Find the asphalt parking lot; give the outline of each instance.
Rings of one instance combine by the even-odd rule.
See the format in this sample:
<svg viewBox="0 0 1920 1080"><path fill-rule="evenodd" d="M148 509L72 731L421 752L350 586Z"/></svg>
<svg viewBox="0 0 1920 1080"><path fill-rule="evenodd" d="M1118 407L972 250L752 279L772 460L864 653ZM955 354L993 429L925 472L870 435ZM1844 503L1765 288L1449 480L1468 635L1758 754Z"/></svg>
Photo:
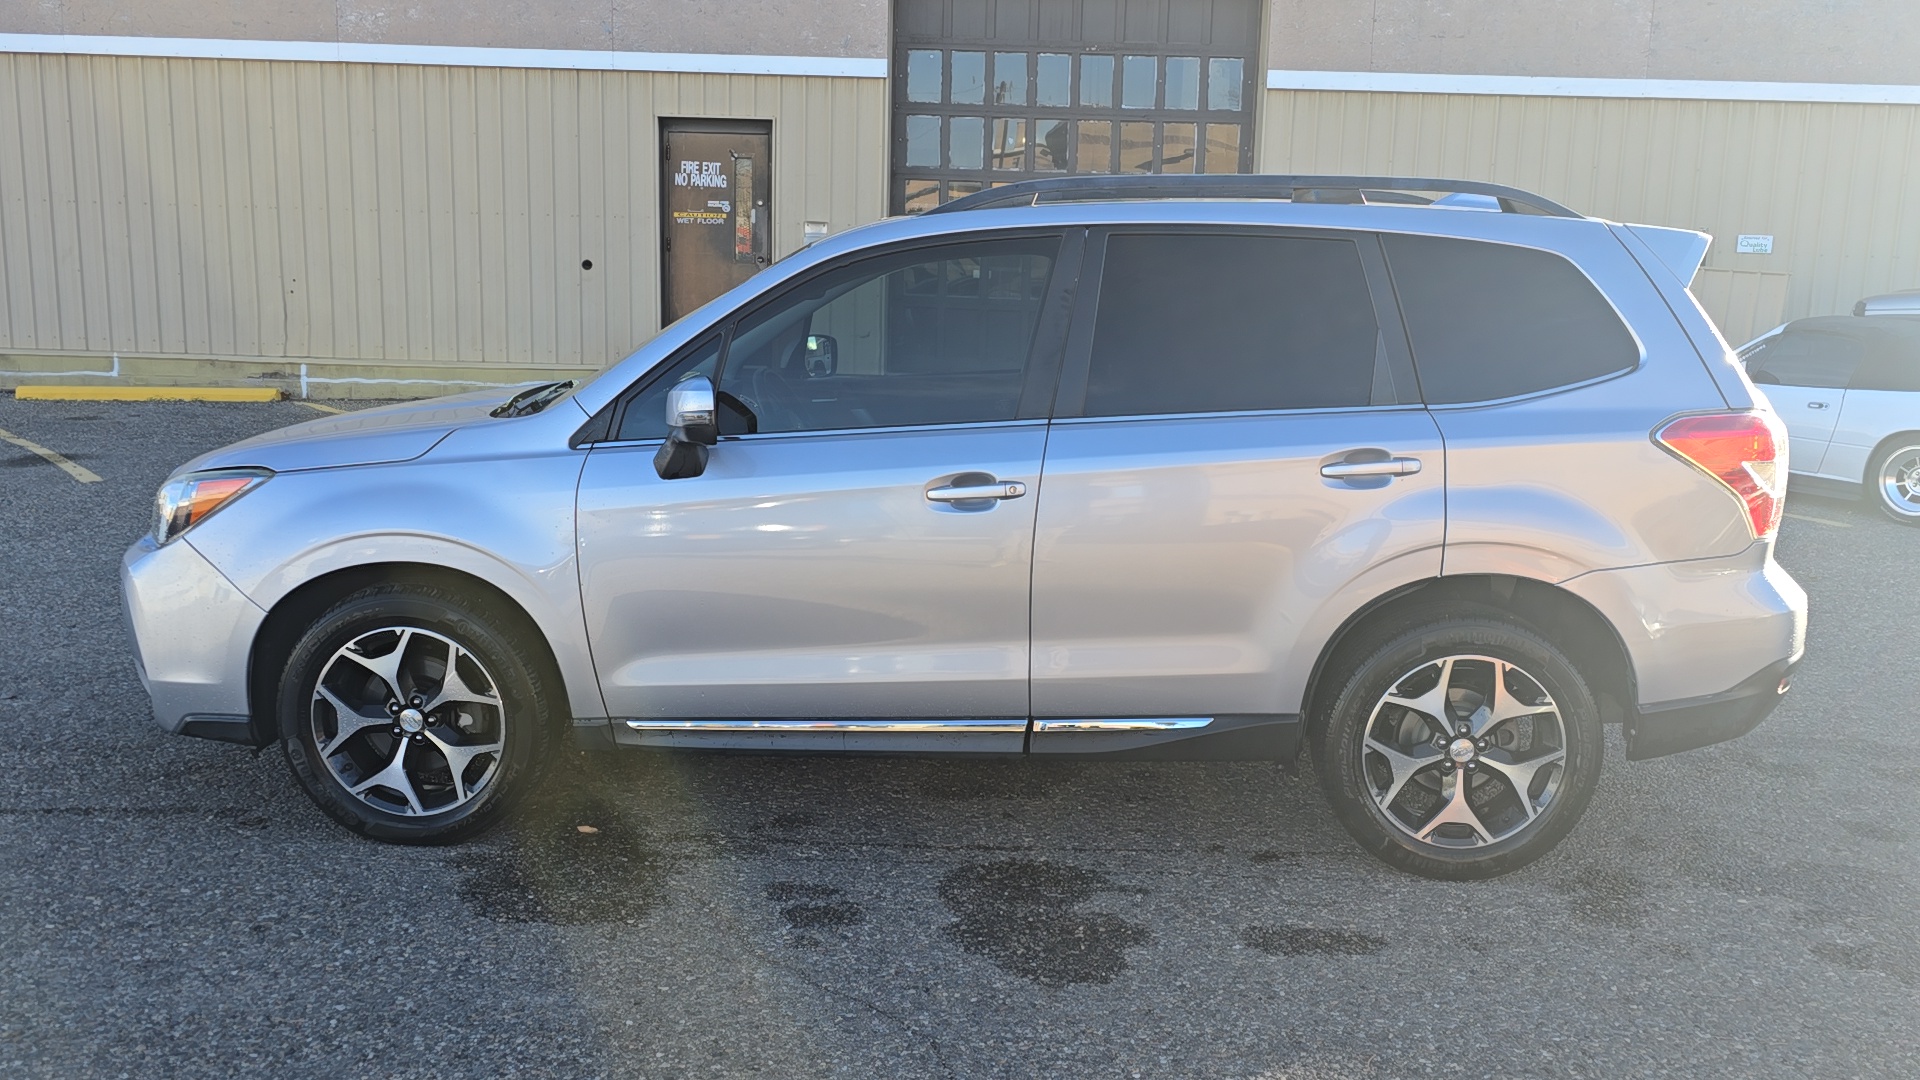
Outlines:
<svg viewBox="0 0 1920 1080"><path fill-rule="evenodd" d="M1336 1077L1467 1076L1912 1076L1920 1073L1920 887L1913 667L1920 616L1902 583L1920 553L1920 535L1842 501L1794 498L1779 556L1813 596L1810 649L1792 694L1770 722L1738 742L1654 762L1625 763L1615 732L1595 803L1560 851L1494 883L1440 884L1392 872L1353 847L1307 778L1264 765L578 755L517 824L458 849L400 849L360 840L331 824L295 789L281 756L160 734L133 670L117 604L119 553L147 526L153 490L173 466L201 450L319 414L306 406L23 402L1 397L0 550L0 1074L62 1076L955 1076ZM94 483L19 444L54 450Z"/></svg>

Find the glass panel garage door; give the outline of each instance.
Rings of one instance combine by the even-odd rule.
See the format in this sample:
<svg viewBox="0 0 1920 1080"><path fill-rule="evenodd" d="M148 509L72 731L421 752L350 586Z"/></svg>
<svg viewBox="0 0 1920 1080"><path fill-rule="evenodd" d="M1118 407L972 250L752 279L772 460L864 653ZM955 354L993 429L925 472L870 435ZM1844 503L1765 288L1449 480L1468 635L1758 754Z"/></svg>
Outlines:
<svg viewBox="0 0 1920 1080"><path fill-rule="evenodd" d="M896 0L891 212L912 214L991 186L1024 179L1066 174L1231 173L1251 171L1259 0Z"/></svg>

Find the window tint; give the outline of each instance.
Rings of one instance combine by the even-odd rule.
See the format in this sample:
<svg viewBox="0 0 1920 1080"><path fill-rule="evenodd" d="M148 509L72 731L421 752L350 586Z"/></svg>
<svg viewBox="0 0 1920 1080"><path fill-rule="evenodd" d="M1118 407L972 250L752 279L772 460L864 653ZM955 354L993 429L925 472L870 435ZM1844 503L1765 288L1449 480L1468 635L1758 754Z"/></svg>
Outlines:
<svg viewBox="0 0 1920 1080"><path fill-rule="evenodd" d="M1499 399L1576 383L1635 367L1639 347L1612 307L1572 262L1551 253L1495 243L1434 237L1390 236L1383 238L1425 399L1432 404L1448 404Z"/></svg>
<svg viewBox="0 0 1920 1080"><path fill-rule="evenodd" d="M628 402L620 417L616 440L665 439L668 433L665 412L666 395L672 386L690 374L702 374L711 378L716 370L721 340L715 336L693 346L673 361Z"/></svg>
<svg viewBox="0 0 1920 1080"><path fill-rule="evenodd" d="M760 433L1011 420L1016 416L1030 350L1058 244L1054 237L958 244L863 261L809 280L740 323L723 364L720 391L732 394L754 414Z"/></svg>
<svg viewBox="0 0 1920 1080"><path fill-rule="evenodd" d="M1097 416L1363 406L1371 402L1377 362L1385 370L1378 328L1358 250L1351 241L1248 235L1115 235L1108 240L1083 414Z"/></svg>
<svg viewBox="0 0 1920 1080"><path fill-rule="evenodd" d="M1880 320L1863 360L1852 376L1850 387L1865 390L1920 391L1920 319L1907 319L1873 315L1874 320Z"/></svg>
<svg viewBox="0 0 1920 1080"><path fill-rule="evenodd" d="M1837 335L1801 332L1789 329L1757 345L1745 358L1748 374L1756 383L1825 388L1841 388L1847 386L1862 358L1862 342Z"/></svg>

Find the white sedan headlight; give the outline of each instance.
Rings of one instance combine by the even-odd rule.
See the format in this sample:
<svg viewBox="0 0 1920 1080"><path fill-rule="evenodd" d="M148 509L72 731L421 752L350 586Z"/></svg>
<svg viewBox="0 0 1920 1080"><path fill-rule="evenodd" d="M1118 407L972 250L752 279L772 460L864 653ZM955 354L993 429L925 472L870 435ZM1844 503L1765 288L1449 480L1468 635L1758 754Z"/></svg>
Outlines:
<svg viewBox="0 0 1920 1080"><path fill-rule="evenodd" d="M160 488L156 496L152 534L157 544L164 545L247 492L265 482L273 473L263 469L223 469L189 474L169 481Z"/></svg>

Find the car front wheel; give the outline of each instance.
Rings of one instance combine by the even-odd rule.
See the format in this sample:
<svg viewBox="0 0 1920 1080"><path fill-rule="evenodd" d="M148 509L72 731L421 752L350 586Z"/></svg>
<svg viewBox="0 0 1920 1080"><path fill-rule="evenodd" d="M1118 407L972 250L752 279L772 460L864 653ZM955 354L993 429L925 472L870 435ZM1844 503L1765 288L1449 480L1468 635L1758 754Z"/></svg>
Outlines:
<svg viewBox="0 0 1920 1080"><path fill-rule="evenodd" d="M555 697L525 648L493 611L447 589L382 584L349 595L315 621L292 651L282 679L278 701L282 743L293 775L321 809L355 832L388 842L422 844L455 842L488 827L533 780L553 741L547 706Z"/></svg>
<svg viewBox="0 0 1920 1080"><path fill-rule="evenodd" d="M1475 609L1436 609L1402 632L1374 635L1347 654L1346 681L1316 734L1315 761L1321 784L1343 826L1368 850L1394 866L1428 877L1458 880L1493 877L1517 869L1551 850L1572 828L1591 798L1600 770L1603 734L1593 696L1579 672L1557 648L1527 629Z"/></svg>

